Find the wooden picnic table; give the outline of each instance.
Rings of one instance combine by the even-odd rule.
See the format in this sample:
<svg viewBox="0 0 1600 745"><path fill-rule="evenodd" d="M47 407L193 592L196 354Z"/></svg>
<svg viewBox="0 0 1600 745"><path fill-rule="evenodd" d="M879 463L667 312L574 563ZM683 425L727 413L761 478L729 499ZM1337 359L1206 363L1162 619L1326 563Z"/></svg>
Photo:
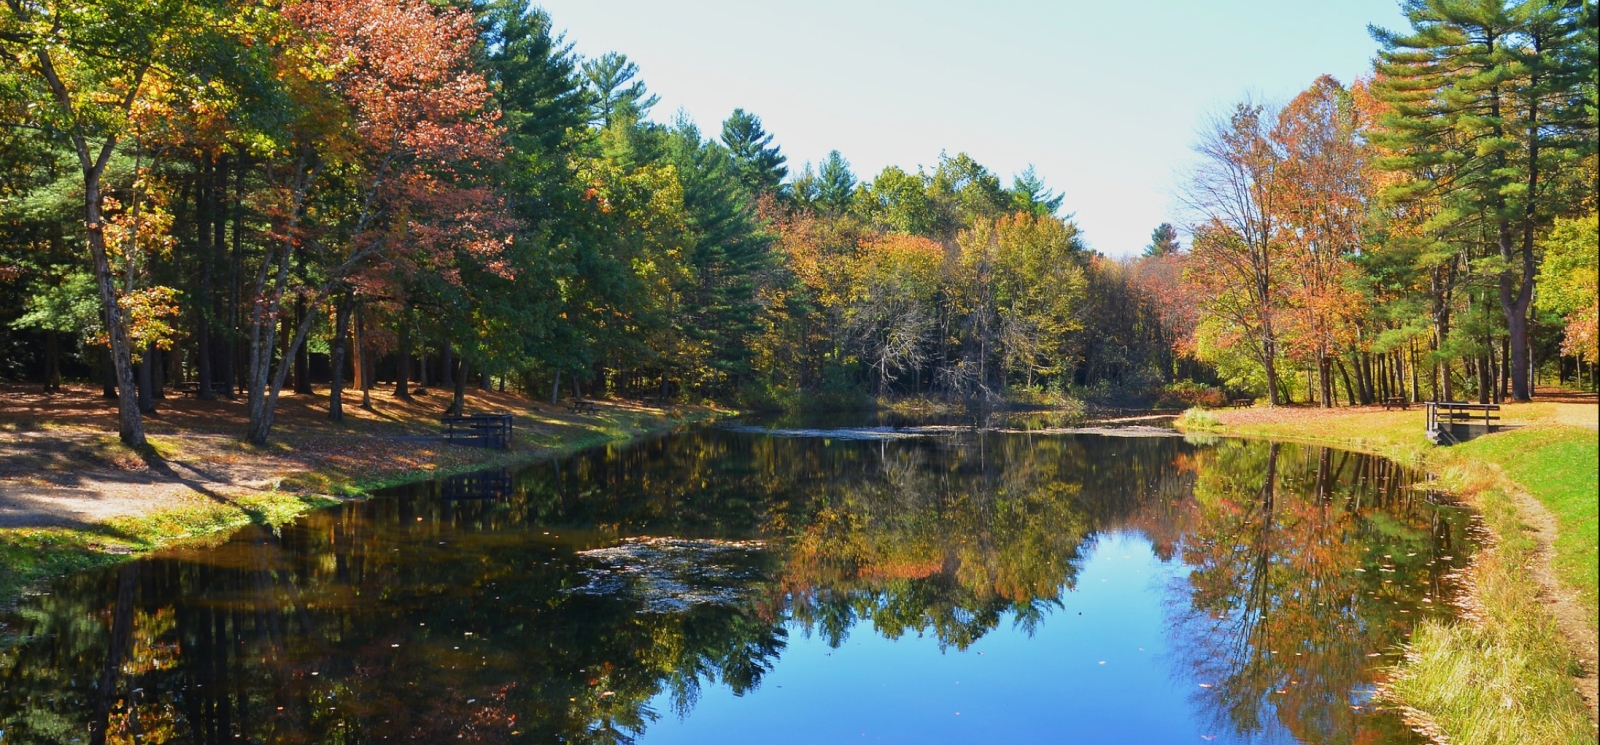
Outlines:
<svg viewBox="0 0 1600 745"><path fill-rule="evenodd" d="M574 398L567 401L567 408L574 413L580 414L587 413L598 413L598 403L589 399Z"/></svg>
<svg viewBox="0 0 1600 745"><path fill-rule="evenodd" d="M1426 402L1427 411L1426 434L1430 440L1436 443L1459 442L1461 438L1456 437L1454 427L1483 425L1486 432L1493 432L1499 419L1500 406L1495 404L1480 404L1453 402Z"/></svg>
<svg viewBox="0 0 1600 745"><path fill-rule="evenodd" d="M1244 398L1235 398L1230 400L1229 403L1230 407L1235 408L1244 408L1253 407L1255 403L1255 399L1246 397Z"/></svg>
<svg viewBox="0 0 1600 745"><path fill-rule="evenodd" d="M1405 397L1392 396L1385 399L1382 403L1386 411L1395 408L1399 408L1402 410L1408 410L1409 403Z"/></svg>
<svg viewBox="0 0 1600 745"><path fill-rule="evenodd" d="M462 416L446 416L441 418L441 423L445 430L445 438L448 442L504 449L509 449L514 435L514 416L506 411Z"/></svg>
<svg viewBox="0 0 1600 745"><path fill-rule="evenodd" d="M201 385L197 382L180 382L172 385L173 389L186 397L198 395ZM226 382L218 381L212 381L211 386L212 396L225 397L231 396L231 388Z"/></svg>

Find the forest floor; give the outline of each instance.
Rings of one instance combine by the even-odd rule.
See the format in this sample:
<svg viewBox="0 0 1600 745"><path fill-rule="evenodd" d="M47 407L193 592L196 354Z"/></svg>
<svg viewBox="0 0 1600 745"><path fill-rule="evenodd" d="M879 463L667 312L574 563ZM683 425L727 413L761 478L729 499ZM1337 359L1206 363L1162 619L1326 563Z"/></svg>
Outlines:
<svg viewBox="0 0 1600 745"><path fill-rule="evenodd" d="M279 403L270 444L258 447L243 442L245 402L170 397L159 403L157 414L144 418L149 447L139 451L122 445L117 437L116 403L94 388L75 386L49 396L32 387L0 385L0 604L13 603L19 594L49 576L113 562L181 540L222 533L253 521L278 524L311 509L389 485L478 468L524 462L726 414L708 407L651 407L623 401L601 402L595 414L582 415L510 394L469 390L467 412L511 411L515 418L515 439L509 451L475 448L439 442L439 416L449 402L449 392L436 388L408 402L374 389L371 410L359 408L360 394L346 400L346 422L328 422L326 390L309 395L284 394Z"/></svg>
<svg viewBox="0 0 1600 745"><path fill-rule="evenodd" d="M1179 427L1228 435L1323 443L1378 454L1428 472L1435 487L1453 493L1477 509L1491 536L1472 567L1463 604L1465 623L1426 625L1415 632L1407 658L1388 685L1389 693L1405 708L1419 729L1453 743L1505 742L1558 743L1595 742L1597 637L1600 512L1600 431L1600 406L1595 395L1540 388L1533 403L1504 405L1502 429L1451 447L1436 447L1424 438L1425 410L1387 411L1378 406L1326 410L1296 406L1213 411L1184 416Z"/></svg>

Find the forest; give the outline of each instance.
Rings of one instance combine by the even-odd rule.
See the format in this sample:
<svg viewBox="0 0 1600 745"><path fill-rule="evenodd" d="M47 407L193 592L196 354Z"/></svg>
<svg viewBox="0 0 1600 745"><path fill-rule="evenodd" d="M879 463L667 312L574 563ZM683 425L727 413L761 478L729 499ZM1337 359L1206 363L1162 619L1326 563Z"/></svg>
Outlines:
<svg viewBox="0 0 1600 745"><path fill-rule="evenodd" d="M56 390L71 381L99 386L118 403L122 441L143 444L143 421L176 386L248 402L247 441L268 441L279 396L326 389L331 420L382 388L406 399L418 388L441 387L457 412L470 385L553 399L566 395L720 402L748 409L848 407L906 398L1058 405L1087 401L1217 405L1239 397L1330 406L1402 400L1529 400L1535 381L1594 387L1597 344L1596 4L1591 0L1491 3L1409 0L1409 29L1372 31L1381 48L1370 74L1347 84L1322 76L1286 103L1242 100L1197 130L1194 165L1179 174L1182 210L1153 230L1149 245L1090 249L1065 198L1031 168L1005 178L963 152L931 154L933 166L857 175L837 150L818 163L792 164L757 114L737 108L711 133L681 112L661 124L639 66L619 52L584 58L547 13L514 0L196 0L4 0L0 23L0 378Z"/></svg>

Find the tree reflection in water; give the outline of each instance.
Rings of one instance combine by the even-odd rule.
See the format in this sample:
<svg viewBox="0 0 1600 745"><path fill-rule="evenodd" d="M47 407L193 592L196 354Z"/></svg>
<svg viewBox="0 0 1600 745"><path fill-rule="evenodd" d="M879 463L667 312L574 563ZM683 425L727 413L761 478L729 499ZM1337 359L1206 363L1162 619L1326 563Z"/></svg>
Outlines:
<svg viewBox="0 0 1600 745"><path fill-rule="evenodd" d="M502 499L462 499L460 485L425 485L319 512L277 532L252 527L218 545L187 548L111 570L66 578L7 619L29 639L0 653L0 742L69 742L632 742L658 717L657 699L686 715L708 684L752 692L781 656L789 633L815 634L837 646L851 633L933 635L942 648L963 649L1008 621L1027 633L1048 622L1100 533L1132 533L1147 537L1160 559L1187 565L1167 604L1185 655L1173 672L1201 684L1196 702L1241 739L1341 742L1385 741L1399 731L1395 718L1366 712L1374 668L1422 615L1446 612L1446 574L1465 561L1464 516L1407 487L1412 476L1379 459L1313 448L1232 441L1200 446L1175 438L983 435L872 442L779 438L709 429L596 452L525 470ZM585 552L618 545L631 536L675 536L674 552L736 540L763 540L765 548L682 557L670 568L637 566Z"/></svg>

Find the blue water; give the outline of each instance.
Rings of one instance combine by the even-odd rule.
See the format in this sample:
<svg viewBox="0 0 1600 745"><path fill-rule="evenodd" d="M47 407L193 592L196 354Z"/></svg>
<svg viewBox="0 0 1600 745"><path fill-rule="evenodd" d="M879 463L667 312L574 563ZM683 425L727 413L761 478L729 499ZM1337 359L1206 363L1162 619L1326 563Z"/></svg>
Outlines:
<svg viewBox="0 0 1600 745"><path fill-rule="evenodd" d="M1205 724L1202 689L1173 664L1164 607L1183 568L1159 561L1146 540L1133 534L1101 535L1084 560L1077 586L1031 633L1015 623L1014 615L966 650L945 649L928 634L889 640L869 628L857 627L837 649L791 624L788 648L757 691L738 697L722 686L708 689L685 718L673 714L671 696L663 694L650 703L660 716L639 742L646 744L760 743L771 745L860 742L917 744L998 742L1013 743L1184 743L1233 741Z"/></svg>

